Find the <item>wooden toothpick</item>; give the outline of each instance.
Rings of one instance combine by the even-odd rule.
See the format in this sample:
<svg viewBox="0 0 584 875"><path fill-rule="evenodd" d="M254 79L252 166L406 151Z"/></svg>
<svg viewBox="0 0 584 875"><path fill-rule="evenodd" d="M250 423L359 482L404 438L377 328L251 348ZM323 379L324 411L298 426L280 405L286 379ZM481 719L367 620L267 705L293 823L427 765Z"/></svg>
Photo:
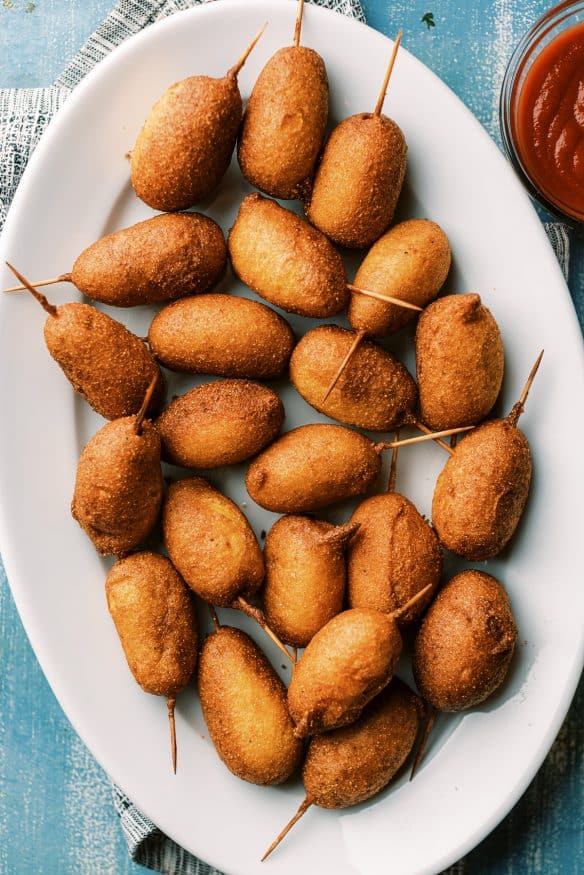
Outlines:
<svg viewBox="0 0 584 875"><path fill-rule="evenodd" d="M246 49L233 67L229 69L227 76L231 78L236 78L256 44L266 29L268 23L266 22L247 48Z"/></svg>
<svg viewBox="0 0 584 875"><path fill-rule="evenodd" d="M58 314L58 310L56 306L50 303L42 293L38 292L34 285L27 280L15 267L8 262L5 262L7 266L21 282L22 286L4 290L8 291L16 290L20 288L28 290L50 316L56 317Z"/></svg>
<svg viewBox="0 0 584 875"><path fill-rule="evenodd" d="M432 432L415 437L397 441L377 443L374 448L379 452L385 449L390 449L423 442L449 436L452 434L457 434L471 430L475 427L473 426L467 426L454 429L449 429L436 432Z"/></svg>
<svg viewBox="0 0 584 875"><path fill-rule="evenodd" d="M261 859L261 862L264 862L298 821L306 812L313 803L311 799L307 796L301 804L297 812L280 833L265 853Z"/></svg>
<svg viewBox="0 0 584 875"><path fill-rule="evenodd" d="M137 413L134 425L134 431L136 435L141 435L142 426L152 399L158 381L159 375L158 371L156 371L146 391L142 404L138 413Z"/></svg>
<svg viewBox="0 0 584 875"><path fill-rule="evenodd" d="M395 40L392 52L382 85L378 100L373 115L379 117L381 113L385 99L389 82L393 69L402 37L403 31L400 30Z"/></svg>
<svg viewBox="0 0 584 875"><path fill-rule="evenodd" d="M299 4L298 9L295 27L294 38L293 42L294 46L299 46L300 42L301 29L302 25L304 2L304 0L299 0Z"/></svg>

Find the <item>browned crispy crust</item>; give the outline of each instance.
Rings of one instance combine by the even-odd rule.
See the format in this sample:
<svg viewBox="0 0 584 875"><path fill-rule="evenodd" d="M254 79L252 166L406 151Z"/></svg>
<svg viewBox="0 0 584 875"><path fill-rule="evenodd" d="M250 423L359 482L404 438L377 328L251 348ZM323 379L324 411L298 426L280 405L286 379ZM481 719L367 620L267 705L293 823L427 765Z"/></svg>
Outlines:
<svg viewBox="0 0 584 875"><path fill-rule="evenodd" d="M50 316L45 322L44 335L48 350L59 365L74 388L97 413L111 420L137 413L154 375L158 372L159 378L149 409L151 413L159 409L163 394L163 381L154 358L143 342L120 323L89 305L75 302L59 306L56 317Z"/></svg>
<svg viewBox="0 0 584 875"><path fill-rule="evenodd" d="M186 585L169 560L158 554L141 551L115 563L106 578L106 593L109 610L116 627L129 667L138 684L147 692L167 697L174 696L187 685L193 673L197 659L197 632L194 606Z"/></svg>
<svg viewBox="0 0 584 875"><path fill-rule="evenodd" d="M394 675L402 648L402 640L395 621L390 617L375 610L356 608L338 614L314 636L294 669L288 692L288 706L299 737L316 734L349 724L358 718L364 706L386 686Z"/></svg>
<svg viewBox="0 0 584 875"><path fill-rule="evenodd" d="M203 715L213 743L221 759L230 771L241 779L260 785L278 784L286 780L300 764L303 753L302 743L294 736L293 725L287 709L285 687L264 655L254 642L242 631L228 627L222 627L205 639L200 654L198 673L198 686Z"/></svg>
<svg viewBox="0 0 584 875"><path fill-rule="evenodd" d="M366 498L356 509L351 518L352 522L359 523L359 529L352 540L348 550L348 602L351 607L366 607L390 613L403 606L417 593L430 584L432 589L400 618L400 624L413 622L421 616L433 597L439 582L442 564L442 556L436 534L408 499L396 493L387 493Z"/></svg>
<svg viewBox="0 0 584 875"><path fill-rule="evenodd" d="M447 462L436 483L432 506L433 523L441 542L448 550L467 559L477 561L493 558L506 546L515 531L525 508L529 491L532 470L531 455L527 439L521 431L506 420L493 420L470 432L457 446L453 456Z"/></svg>
<svg viewBox="0 0 584 875"><path fill-rule="evenodd" d="M307 795L318 806L331 809L345 808L367 800L382 790L393 778L407 759L414 745L423 711L422 701L403 683L396 678L366 707L358 720L350 725L312 738L308 746L303 771L303 780Z"/></svg>
<svg viewBox="0 0 584 875"><path fill-rule="evenodd" d="M429 609L415 640L413 667L417 686L422 696L437 709L443 711L458 711L476 706L484 701L501 685L507 674L517 640L517 630L507 594L501 584L493 577L478 570L468 570L457 575L444 586Z"/></svg>
<svg viewBox="0 0 584 875"><path fill-rule="evenodd" d="M150 346L155 356L164 366L177 371L253 379L271 379L284 374L294 345L294 335L287 321L270 308L260 303L224 294L207 294L177 301L162 309L153 320L148 334Z"/></svg>
<svg viewBox="0 0 584 875"><path fill-rule="evenodd" d="M131 179L136 195L155 210L170 211L185 209L209 196L216 188L229 166L242 116L242 102L236 78L228 75L222 78L195 76L180 81L167 89L151 110L135 143L131 159Z"/></svg>
<svg viewBox="0 0 584 875"><path fill-rule="evenodd" d="M264 550L266 577L262 593L264 610L270 627L284 642L296 647L305 647L316 633L334 616L342 610L346 579L345 549L348 536L343 537L338 528L326 522L301 516L285 516L277 521L267 535Z"/></svg>
<svg viewBox="0 0 584 875"><path fill-rule="evenodd" d="M290 380L303 398L317 410L336 420L371 431L388 431L415 419L414 409L418 398L417 386L405 366L381 347L371 341L362 341L334 387L324 402L323 397L355 339L354 333L334 325L316 326L305 334L294 349L290 363Z"/></svg>
<svg viewBox="0 0 584 875"><path fill-rule="evenodd" d="M82 252L72 268L72 280L79 290L89 298L111 305L125 307L158 302L206 291L214 286L224 273L227 262L227 248L221 229L212 219L197 213L179 213L171 215L159 215L101 238Z"/></svg>
<svg viewBox="0 0 584 875"><path fill-rule="evenodd" d="M150 422L144 422L139 436L134 431L135 417L127 417L108 423L86 444L79 461L71 510L74 517L92 540L97 550L103 555L122 555L144 542L157 521L161 504L163 484L160 463L160 438Z"/></svg>
<svg viewBox="0 0 584 875"><path fill-rule="evenodd" d="M354 279L355 286L397 298L424 308L436 298L447 277L451 262L451 254L448 238L437 224L425 219L413 219L396 224L374 244L365 257ZM393 333L417 317L415 312L377 299L358 294L351 294L347 316L354 330L362 330L373 336L385 336Z"/></svg>
<svg viewBox="0 0 584 875"><path fill-rule="evenodd" d="M328 140L313 183L311 198L306 210L309 220L333 241L348 248L360 249L370 246L386 231L392 220L405 176L407 147L404 136L398 125L388 117L363 113L347 118L335 127Z"/></svg>
<svg viewBox="0 0 584 875"><path fill-rule="evenodd" d="M247 104L238 145L238 157L241 171L251 184L273 197L285 199L296 198L303 183L311 176L325 133L328 115L328 82L324 62L317 52L304 46L289 46L281 49L272 56L259 75Z"/></svg>
<svg viewBox="0 0 584 875"><path fill-rule="evenodd" d="M254 533L245 516L233 502L200 477L177 481L170 486L163 507L163 530L164 542L171 560L190 588L204 600L219 606L230 606L239 595L249 595L256 591L263 581L264 571L263 557Z"/></svg>
<svg viewBox="0 0 584 875"><path fill-rule="evenodd" d="M349 297L343 260L326 237L297 215L258 194L250 194L242 201L236 221L229 235L228 246L233 269L242 281L262 297L284 310L304 316L323 318L334 315L344 309Z"/></svg>
<svg viewBox="0 0 584 875"><path fill-rule="evenodd" d="M250 462L246 478L246 486L251 497L265 509L281 513L301 513L319 509L335 502L366 492L379 475L381 464L380 458L370 440L363 435L344 427L326 424L308 424L286 433Z"/></svg>
<svg viewBox="0 0 584 875"><path fill-rule="evenodd" d="M279 432L284 420L284 407L278 395L266 386L246 380L219 380L194 388L173 400L156 421L156 427L161 437L163 458L172 464L195 468L212 468L239 463L252 457L273 440Z"/></svg>
<svg viewBox="0 0 584 875"><path fill-rule="evenodd" d="M490 311L481 304L480 296L476 294L448 295L434 302L421 314L416 331L416 363L422 421L433 430L477 424L489 414L498 397L503 379L504 365L503 344L498 326Z"/></svg>

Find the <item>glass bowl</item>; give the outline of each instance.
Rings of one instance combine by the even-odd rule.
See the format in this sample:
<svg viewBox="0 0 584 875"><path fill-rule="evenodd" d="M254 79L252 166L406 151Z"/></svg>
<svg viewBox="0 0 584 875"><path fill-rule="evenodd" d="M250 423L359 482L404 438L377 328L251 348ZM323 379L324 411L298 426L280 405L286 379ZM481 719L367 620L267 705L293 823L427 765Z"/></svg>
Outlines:
<svg viewBox="0 0 584 875"><path fill-rule="evenodd" d="M543 193L537 182L527 170L521 158L517 142L516 122L519 98L524 83L534 61L543 49L559 35L568 29L584 22L584 0L564 0L540 17L517 45L509 61L503 80L500 98L500 124L503 143L508 157L520 179L532 198L551 214L581 231L584 221L584 211L580 213L572 207L550 199L552 195Z"/></svg>

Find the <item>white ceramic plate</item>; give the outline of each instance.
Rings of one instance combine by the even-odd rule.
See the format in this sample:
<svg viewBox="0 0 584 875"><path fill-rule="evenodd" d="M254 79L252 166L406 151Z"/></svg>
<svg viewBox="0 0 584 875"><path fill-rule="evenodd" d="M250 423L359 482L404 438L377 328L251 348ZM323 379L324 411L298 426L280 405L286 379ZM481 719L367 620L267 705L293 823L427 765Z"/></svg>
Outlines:
<svg viewBox="0 0 584 875"><path fill-rule="evenodd" d="M454 291L479 290L501 326L508 361L500 410L511 406L541 346L546 355L521 424L531 440L535 461L535 479L528 511L511 549L489 567L507 586L520 627L520 646L507 684L487 705L465 716L441 720L422 768L412 785L402 778L371 802L340 814L312 809L266 865L258 858L303 798L300 782L270 790L237 781L220 763L209 742L193 689L180 696L178 707L179 772L170 773L165 702L142 692L131 678L105 604L103 586L106 567L68 513L77 459L84 442L103 423L75 396L46 351L42 338L43 313L29 295L3 296L0 301L0 446L1 544L14 596L37 656L68 717L101 764L158 826L188 849L231 875L265 874L380 875L390 870L405 875L436 873L468 851L494 827L524 791L550 747L571 700L582 665L584 592L580 584L582 452L573 436L583 433L583 366L581 338L568 291L536 215L510 169L477 121L432 73L402 49L392 80L385 110L401 124L409 144L408 180L400 208L402 216L428 216L440 222L450 237L455 261L448 287ZM226 0L171 17L125 43L84 80L50 127L30 162L8 218L0 252L32 278L68 270L79 251L99 236L152 214L132 194L125 157L152 103L169 84L195 72L222 76L266 19L270 25L239 78L246 97L260 69L273 51L292 40L295 3ZM332 114L336 119L372 108L390 50L387 38L338 14L307 7L302 39L325 57L332 87ZM438 446L426 445L400 453L398 487L428 514L433 484L445 458ZM229 229L247 187L234 162L219 193L202 208ZM254 505L244 491L241 467L209 477L245 508L258 533L275 519ZM321 418L289 388L282 387L288 427ZM109 312L144 334L152 314L145 309ZM412 365L411 336L407 331L389 344ZM71 286L51 287L50 298L63 303L75 294ZM229 275L220 288L244 292ZM194 381L173 379L170 392ZM342 519L348 508L337 508L328 518ZM233 612L221 612L225 621L241 622ZM297 329L306 330L309 320L292 319ZM0 279L5 286L12 278L3 268ZM255 639L266 644L261 631L252 629ZM276 665L283 659L269 649Z"/></svg>

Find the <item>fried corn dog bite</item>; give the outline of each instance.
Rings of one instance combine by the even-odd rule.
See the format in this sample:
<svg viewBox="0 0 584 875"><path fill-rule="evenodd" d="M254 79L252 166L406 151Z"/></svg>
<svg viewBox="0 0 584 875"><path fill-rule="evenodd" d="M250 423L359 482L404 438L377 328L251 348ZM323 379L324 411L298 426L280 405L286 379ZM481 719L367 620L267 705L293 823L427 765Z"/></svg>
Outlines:
<svg viewBox="0 0 584 875"><path fill-rule="evenodd" d="M284 420L284 407L277 394L261 384L245 380L219 380L196 387L174 399L155 422L161 438L163 458L174 465L204 469L236 464L252 457L273 440L279 432Z"/></svg>
<svg viewBox="0 0 584 875"><path fill-rule="evenodd" d="M303 0L300 0L294 45L282 48L270 58L257 79L246 107L238 143L238 159L242 173L250 183L272 197L284 199L296 198L301 194L312 174L325 133L328 116L329 87L324 61L316 51L299 45Z"/></svg>
<svg viewBox="0 0 584 875"><path fill-rule="evenodd" d="M367 706L358 720L352 724L312 738L309 742L302 774L306 796L297 813L282 831L262 858L266 859L310 806L315 805L328 809L343 809L367 800L385 788L399 771L412 751L423 711L422 701L400 679L394 678L388 686Z"/></svg>
<svg viewBox="0 0 584 875"><path fill-rule="evenodd" d="M437 481L432 502L432 520L442 544L450 551L471 561L480 561L497 556L510 540L517 527L527 502L532 472L531 455L527 439L521 430L507 420L499 419L482 424L457 445L453 455L446 464Z"/></svg>
<svg viewBox="0 0 584 875"><path fill-rule="evenodd" d="M191 213L179 213L171 215L159 215L103 237L88 247L78 256L70 272L51 279L32 283L33 288L58 282L71 282L88 298L113 306L127 307L162 302L192 294L204 292L213 287L223 275L227 262L226 244L220 227L211 219L201 214ZM21 284L5 291L14 291L24 288Z"/></svg>
<svg viewBox="0 0 584 875"><path fill-rule="evenodd" d="M416 363L422 421L432 429L447 429L451 427L476 424L487 416L496 402L502 384L504 368L503 344L498 326L490 311L482 305L480 296L475 294L448 295L430 304L419 319L416 332Z"/></svg>
<svg viewBox="0 0 584 875"><path fill-rule="evenodd" d="M507 594L500 582L490 575L478 570L467 570L453 577L440 591L428 610L415 639L413 668L417 686L425 700L439 711L458 711L477 706L487 699L503 682L507 674L517 641L517 629Z"/></svg>
<svg viewBox="0 0 584 875"><path fill-rule="evenodd" d="M345 549L358 529L358 524L352 523L341 526L334 526L326 522L301 516L285 516L276 522L267 535L264 550L266 574L262 595L264 612L270 626L282 641L295 647L305 647L319 630L342 610L346 579Z"/></svg>
<svg viewBox="0 0 584 875"><path fill-rule="evenodd" d="M400 624L413 623L424 612L439 584L442 565L442 556L437 536L431 527L407 498L394 492L367 497L355 510L350 521L360 527L349 545L347 553L348 580L347 593L349 607L369 608L388 613L398 610L423 589L429 586L427 595L400 617Z"/></svg>
<svg viewBox="0 0 584 875"><path fill-rule="evenodd" d="M194 213L177 213L172 215L159 215L102 238L82 252L75 262L71 272L71 280L81 292L91 299L115 306L125 307L162 302L211 289L223 277L227 262L227 249L221 228L209 217Z"/></svg>
<svg viewBox="0 0 584 875"><path fill-rule="evenodd" d="M392 220L405 177L407 146L403 132L394 121L381 113L387 87L401 38L401 32L395 43L377 104L373 113L362 113L349 117L336 126L327 140L314 180L309 201L306 206L306 215L311 222L337 244L354 249L361 249L371 245L386 231Z"/></svg>
<svg viewBox="0 0 584 875"><path fill-rule="evenodd" d="M197 631L194 607L186 585L167 558L149 551L143 551L117 561L111 569L106 580L106 592L108 607L116 628L129 667L137 683L148 693L163 696L167 699L171 732L171 749L173 768L176 773L176 738L174 720L175 698L188 683L194 671L197 659Z"/></svg>
<svg viewBox="0 0 584 875"><path fill-rule="evenodd" d="M288 692L288 705L297 736L301 738L334 729L351 723L358 718L365 705L386 686L394 675L401 653L402 641L396 622L392 617L370 609L349 609L335 616L315 634L294 669Z"/></svg>
<svg viewBox="0 0 584 875"><path fill-rule="evenodd" d="M188 586L201 598L210 604L238 609L253 619L291 662L292 656L268 625L263 612L257 607L249 603L248 598L258 590L264 578L264 566L263 555L251 526L245 516L233 502L200 477L175 482L169 488L163 508L163 534L165 546L173 563L180 572Z"/></svg>
<svg viewBox="0 0 584 875"><path fill-rule="evenodd" d="M262 33L262 29L236 64L221 78L194 76L181 80L167 89L151 110L137 138L131 154L131 182L137 196L154 209L169 211L185 209L206 198L217 188L230 163L242 117L242 101L236 77Z"/></svg>
<svg viewBox="0 0 584 875"><path fill-rule="evenodd" d="M426 722L417 747L410 777L412 781L423 757L432 728L440 711L457 712L478 706L496 691L506 679L515 648L518 633L508 597L501 583L489 574L473 569L458 574L443 587L428 611L414 641L413 670L417 686L429 706Z"/></svg>
<svg viewBox="0 0 584 875"><path fill-rule="evenodd" d="M263 581L264 573L263 557L256 538L246 518L236 505L202 478L197 477L174 482L169 488L163 507L163 537L170 559L190 588L203 600L215 605L230 607L240 595L254 594Z"/></svg>
<svg viewBox="0 0 584 875"><path fill-rule="evenodd" d="M307 795L320 807L334 809L344 808L363 802L382 790L400 769L412 750L423 709L422 702L408 686L395 677L388 686L366 707L358 721L348 726L314 737L309 743L303 775Z"/></svg>
<svg viewBox="0 0 584 875"><path fill-rule="evenodd" d="M340 426L321 424L310 424L295 429L281 436L250 463L246 477L246 486L251 497L265 509L280 513L301 513L316 510L338 501L366 492L378 477L381 468L380 451L366 436Z"/></svg>
<svg viewBox="0 0 584 875"><path fill-rule="evenodd" d="M405 138L399 126L390 118L363 113L344 120L332 132L326 144L323 156L316 173L306 213L310 221L336 244L352 249L364 249L376 241L389 226L393 217L405 175L407 148Z"/></svg>
<svg viewBox="0 0 584 875"><path fill-rule="evenodd" d="M352 359L351 367L344 370L337 383L337 390L325 397L327 387L351 348L355 337L351 332L334 325L317 326L305 334L294 349L290 362L290 379L301 396L318 411L347 424L374 431L388 431L414 420L418 394L416 384L404 365L375 343L366 341L360 344Z"/></svg>
<svg viewBox="0 0 584 875"><path fill-rule="evenodd" d="M210 736L219 756L228 769L239 778L255 784L270 785L282 783L293 773L300 763L303 755L303 745L294 735L292 722L286 706L286 688L263 653L248 635L234 628L222 626L206 638L201 649L198 671L198 688L203 714Z"/></svg>
<svg viewBox="0 0 584 875"><path fill-rule="evenodd" d="M434 531L409 500L395 491L399 447L393 447L387 493L366 498L355 510L350 521L360 526L347 551L347 569L348 577L347 600L349 607L364 607L399 615L400 627L413 622L421 616L438 586L442 567L442 555L437 537ZM419 597L422 590L426 592L425 596ZM395 431L398 444L399 431Z"/></svg>
<svg viewBox="0 0 584 875"><path fill-rule="evenodd" d="M56 306L49 303L44 295L36 290L15 268L8 266L38 301L48 315L44 327L44 336L48 351L59 366L77 393L81 395L94 410L105 418L112 420L138 413L147 390L154 377L158 377L150 403L149 414L159 409L163 393L163 381L154 358L143 342L120 323L89 305L77 302Z"/></svg>
<svg viewBox="0 0 584 875"><path fill-rule="evenodd" d="M228 246L233 269L242 281L262 297L282 309L307 317L326 318L343 310L349 298L349 289L361 295L379 297L378 293L347 285L344 263L326 236L294 213L257 194L249 194L242 202L236 221L229 235ZM417 312L420 308L405 301L383 295L383 300Z"/></svg>
<svg viewBox="0 0 584 875"><path fill-rule="evenodd" d="M433 523L441 542L448 550L467 559L477 561L492 558L500 553L511 539L523 514L528 498L532 472L531 454L527 438L517 426L518 419L522 415L527 397L543 356L542 350L531 371L519 400L505 419L496 419L481 425L457 445L437 480L432 503Z"/></svg>
<svg viewBox="0 0 584 875"><path fill-rule="evenodd" d="M200 296L184 298L165 307L156 315L149 329L148 338L150 347L157 360L171 370L192 373L209 374L224 377L264 380L280 377L285 371L294 345L294 335L288 323L272 309L260 303L224 294L206 294Z"/></svg>
<svg viewBox="0 0 584 875"><path fill-rule="evenodd" d="M237 218L228 238L229 253L234 271L245 284L271 303L285 310L304 316L324 318L337 314L345 308L349 297L343 260L326 237L297 215L254 192L242 200Z"/></svg>
<svg viewBox="0 0 584 875"><path fill-rule="evenodd" d="M48 317L44 331L45 342L52 357L58 363L76 392L81 395L93 409L107 419L113 420L138 412L147 387L155 376L159 378L148 412L154 412L159 409L164 389L163 379L152 355L143 342L120 323L89 305L74 302L58 307L54 318Z"/></svg>
<svg viewBox="0 0 584 875"><path fill-rule="evenodd" d="M435 299L446 280L451 264L451 253L448 238L439 225L426 219L411 219L395 225L374 243L358 269L354 281L355 286L400 299L424 308ZM348 319L354 329L373 337L382 337L394 333L417 316L415 312L384 301L360 294L351 294L348 310Z"/></svg>
<svg viewBox="0 0 584 875"><path fill-rule="evenodd" d="M381 442L375 444L362 434L341 426L326 424L307 424L282 435L250 462L246 478L246 486L251 497L263 508L278 513L306 513L366 492L373 485L381 469L380 455L384 450L407 444L439 439L454 433L468 431L467 427L426 434L396 442Z"/></svg>
<svg viewBox="0 0 584 875"><path fill-rule="evenodd" d="M109 423L96 433L83 450L78 464L71 510L73 516L93 542L97 551L103 555L122 556L140 544L147 538L157 521L161 505L163 485L160 461L160 438L152 424L144 419L155 384L153 380L137 416L120 418Z"/></svg>
<svg viewBox="0 0 584 875"><path fill-rule="evenodd" d="M314 735L347 725L356 720L367 703L385 687L394 675L402 650L402 639L398 624L399 619L412 609L414 605L425 597L432 588L428 585L397 610L388 614L366 608L352 608L338 614L316 633L306 648L300 661L295 664L288 692L288 706L298 737Z"/></svg>

